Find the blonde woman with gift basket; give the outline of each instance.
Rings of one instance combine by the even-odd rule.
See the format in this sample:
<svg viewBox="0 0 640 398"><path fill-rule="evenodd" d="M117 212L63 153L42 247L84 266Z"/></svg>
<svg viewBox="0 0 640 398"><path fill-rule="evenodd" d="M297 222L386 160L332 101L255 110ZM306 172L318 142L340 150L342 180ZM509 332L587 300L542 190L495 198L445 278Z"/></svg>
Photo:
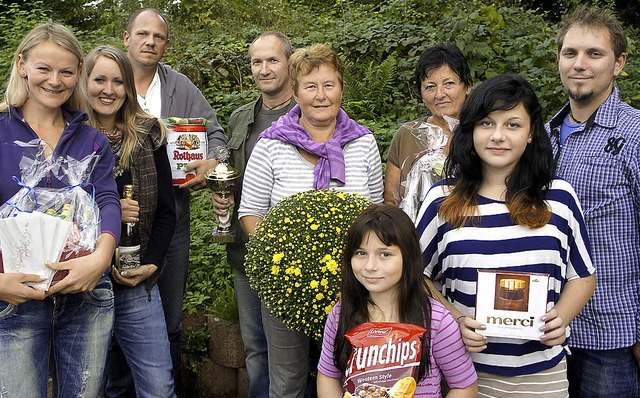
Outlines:
<svg viewBox="0 0 640 398"><path fill-rule="evenodd" d="M13 214L16 220L28 212L39 213L45 210L46 196L55 195L65 204L59 209L53 205L47 209L54 217L72 220L62 258L70 260L47 265L64 277L55 284L36 290L23 284L41 282L45 279L27 275L6 273L0 275L0 360L0 388L4 397L46 397L49 369L53 376L53 397L97 396L101 385L106 354L113 323L113 292L111 282L106 274L120 234L120 204L112 172L114 161L107 139L96 129L85 124L87 114L79 110L84 102L79 83L83 75L82 66L83 55L81 45L73 34L62 25L49 22L37 26L25 36L16 51L4 100L0 106L0 213L4 219ZM19 254L25 259L38 255L42 248L29 245L29 238L36 238L38 230L29 228L20 241L24 246ZM7 255L11 247L3 246L5 272L16 257ZM68 249L88 236L93 240L71 253ZM29 177L28 171L43 172L37 181ZM43 263L35 264L27 262L28 267L42 266L42 274L47 274ZM45 244L57 237L53 235L40 240ZM82 211L73 210L79 208L78 198L83 198ZM54 361L49 368L50 354Z"/></svg>

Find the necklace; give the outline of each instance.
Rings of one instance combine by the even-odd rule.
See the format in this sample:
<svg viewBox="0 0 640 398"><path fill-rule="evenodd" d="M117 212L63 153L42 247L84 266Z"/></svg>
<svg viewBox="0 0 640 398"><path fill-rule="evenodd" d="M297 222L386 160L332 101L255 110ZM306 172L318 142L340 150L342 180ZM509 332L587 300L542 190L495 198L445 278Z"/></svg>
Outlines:
<svg viewBox="0 0 640 398"><path fill-rule="evenodd" d="M98 129L107 137L113 154L115 158L115 164L113 170L113 176L117 177L123 174L124 169L120 163L123 147L123 134L120 129L116 128L111 132L106 131L102 126Z"/></svg>
<svg viewBox="0 0 640 398"><path fill-rule="evenodd" d="M587 121L581 121L574 117L574 116L571 110L570 110L569 114L570 118L574 120L577 124L583 124Z"/></svg>
<svg viewBox="0 0 640 398"><path fill-rule="evenodd" d="M273 106L269 106L264 103L264 100L262 104L264 108L265 108L268 110L274 110L284 105L289 103L291 101L292 97L289 97L289 98L282 102L278 104Z"/></svg>
<svg viewBox="0 0 640 398"><path fill-rule="evenodd" d="M122 131L120 129L116 128L111 132L107 131L105 128L101 127L99 129L109 140L110 144L116 144L122 141L123 137Z"/></svg>

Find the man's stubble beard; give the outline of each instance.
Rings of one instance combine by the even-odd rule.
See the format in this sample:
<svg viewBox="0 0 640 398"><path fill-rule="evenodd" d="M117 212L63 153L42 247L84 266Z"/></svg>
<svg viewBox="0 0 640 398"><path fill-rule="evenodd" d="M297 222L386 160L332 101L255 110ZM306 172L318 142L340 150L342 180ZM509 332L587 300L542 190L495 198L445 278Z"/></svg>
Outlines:
<svg viewBox="0 0 640 398"><path fill-rule="evenodd" d="M582 93L577 90L573 90L569 89L570 90L567 90L569 97L576 102L581 104L585 104L590 102L593 99L594 95L594 91L592 90L588 92Z"/></svg>

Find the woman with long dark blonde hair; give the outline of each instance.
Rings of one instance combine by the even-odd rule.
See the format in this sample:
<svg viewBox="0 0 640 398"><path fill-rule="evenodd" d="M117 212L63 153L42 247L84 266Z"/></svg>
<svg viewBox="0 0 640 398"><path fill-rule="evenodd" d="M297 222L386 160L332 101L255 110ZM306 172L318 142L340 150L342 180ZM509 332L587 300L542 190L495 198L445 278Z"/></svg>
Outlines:
<svg viewBox="0 0 640 398"><path fill-rule="evenodd" d="M87 89L90 107L89 123L100 130L108 139L116 161L113 173L120 193L128 183L134 185L134 200L122 198L122 223L138 222L139 226L141 249L134 268L120 269L112 268L111 276L114 282L115 306L115 320L113 337L107 359L105 396L110 397L121 396L131 393L133 389L138 397L156 396L169 397L174 396L174 384L171 375L171 361L167 334L162 305L156 282L163 267L164 257L173 233L176 221L171 174L166 148L166 128L162 122L142 110L137 100L132 67L125 53L119 49L111 46L99 46L90 52L86 58Z"/></svg>

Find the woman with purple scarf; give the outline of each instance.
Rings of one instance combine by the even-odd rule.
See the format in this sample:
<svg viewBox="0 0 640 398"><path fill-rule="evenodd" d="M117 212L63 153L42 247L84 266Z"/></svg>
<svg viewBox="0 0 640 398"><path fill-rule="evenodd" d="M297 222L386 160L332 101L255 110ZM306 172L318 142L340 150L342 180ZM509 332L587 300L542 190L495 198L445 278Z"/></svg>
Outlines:
<svg viewBox="0 0 640 398"><path fill-rule="evenodd" d="M289 59L289 73L294 89L294 96L298 105L262 133L250 157L245 171L242 196L239 212L240 223L244 231L251 237L269 209L285 197L307 190L333 189L360 194L379 204L383 199L382 169L379 151L373 133L350 118L341 108L343 88L343 67L334 50L326 44L317 44L297 50ZM268 346L270 385L269 395L273 397L303 397L309 372L309 352L310 338L303 333L289 330L280 319L271 317L267 308L263 304L262 314Z"/></svg>

